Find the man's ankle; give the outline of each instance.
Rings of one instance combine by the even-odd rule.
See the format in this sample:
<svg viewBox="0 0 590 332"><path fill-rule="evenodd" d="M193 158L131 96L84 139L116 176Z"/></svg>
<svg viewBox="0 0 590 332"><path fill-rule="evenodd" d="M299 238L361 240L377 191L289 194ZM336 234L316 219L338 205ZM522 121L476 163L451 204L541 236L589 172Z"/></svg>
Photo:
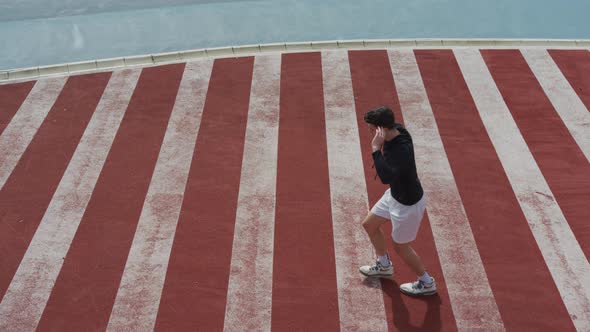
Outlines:
<svg viewBox="0 0 590 332"><path fill-rule="evenodd" d="M378 260L379 262L382 266L387 267L391 265L391 262L387 253L384 253L386 254L382 256L378 256Z"/></svg>
<svg viewBox="0 0 590 332"><path fill-rule="evenodd" d="M429 285L433 283L433 280L431 276L425 271L423 275L418 277L418 279L424 283L424 284Z"/></svg>

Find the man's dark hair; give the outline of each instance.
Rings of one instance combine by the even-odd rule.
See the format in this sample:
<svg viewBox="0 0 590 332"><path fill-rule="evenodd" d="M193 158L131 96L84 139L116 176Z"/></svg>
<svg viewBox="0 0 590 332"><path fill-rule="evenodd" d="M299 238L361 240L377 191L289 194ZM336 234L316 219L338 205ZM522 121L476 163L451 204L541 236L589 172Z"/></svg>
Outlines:
<svg viewBox="0 0 590 332"><path fill-rule="evenodd" d="M394 112L393 114L392 110L385 106L381 106L370 110L366 113L364 117L364 121L369 124L372 124L378 127L384 127L390 129L394 127L395 119Z"/></svg>

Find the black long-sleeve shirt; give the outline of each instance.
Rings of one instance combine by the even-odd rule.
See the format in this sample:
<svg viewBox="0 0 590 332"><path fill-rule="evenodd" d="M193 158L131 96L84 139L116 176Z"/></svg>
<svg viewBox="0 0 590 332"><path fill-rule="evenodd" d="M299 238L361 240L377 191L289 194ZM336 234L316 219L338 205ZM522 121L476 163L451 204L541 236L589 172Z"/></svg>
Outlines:
<svg viewBox="0 0 590 332"><path fill-rule="evenodd" d="M412 205L418 202L423 196L423 189L419 180L417 173L412 139L408 131L399 124L395 124L395 127L401 134L389 141L384 142L383 151L375 151L372 155L377 173L383 184L389 184L391 189L391 195L399 202L405 205Z"/></svg>

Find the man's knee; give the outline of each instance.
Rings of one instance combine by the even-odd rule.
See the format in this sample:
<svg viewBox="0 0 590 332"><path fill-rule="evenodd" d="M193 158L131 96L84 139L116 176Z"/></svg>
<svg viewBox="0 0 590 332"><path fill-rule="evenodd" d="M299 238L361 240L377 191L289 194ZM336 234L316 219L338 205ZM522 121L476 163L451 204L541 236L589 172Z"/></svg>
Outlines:
<svg viewBox="0 0 590 332"><path fill-rule="evenodd" d="M369 216L368 216L363 220L362 224L363 228L368 232L372 231L375 228L371 222L369 218Z"/></svg>
<svg viewBox="0 0 590 332"><path fill-rule="evenodd" d="M407 251L411 249L411 247L410 243L398 243L394 241L393 242L393 247L395 251L395 252L399 254Z"/></svg>
<svg viewBox="0 0 590 332"><path fill-rule="evenodd" d="M386 222L388 221L388 219L380 217L372 213L369 213L365 219L363 220L362 225L368 234L371 234L379 230L380 226Z"/></svg>

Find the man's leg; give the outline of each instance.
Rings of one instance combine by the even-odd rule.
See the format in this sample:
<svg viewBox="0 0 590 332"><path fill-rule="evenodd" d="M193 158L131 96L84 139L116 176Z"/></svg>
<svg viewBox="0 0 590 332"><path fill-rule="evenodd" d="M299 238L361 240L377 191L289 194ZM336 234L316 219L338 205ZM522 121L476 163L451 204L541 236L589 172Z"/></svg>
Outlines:
<svg viewBox="0 0 590 332"><path fill-rule="evenodd" d="M394 249L396 252L411 269L415 272L418 277L422 276L426 272L423 263L421 259L413 249L410 244L411 243L399 244L394 242Z"/></svg>
<svg viewBox="0 0 590 332"><path fill-rule="evenodd" d="M432 295L437 292L436 285L433 278L426 272L424 265L421 259L413 249L409 243L401 244L394 242L394 249L396 252L413 271L418 276L418 280L415 282L402 284L399 289L405 294L421 296L422 295Z"/></svg>
<svg viewBox="0 0 590 332"><path fill-rule="evenodd" d="M368 276L391 277L393 274L394 270L386 251L385 237L381 229L381 225L382 225L390 220L376 215L370 211L367 217L363 220L362 224L370 239L375 249L378 259L375 265L371 265L361 266L359 270L363 275Z"/></svg>
<svg viewBox="0 0 590 332"><path fill-rule="evenodd" d="M370 211L366 218L363 220L362 224L370 239L375 249L376 254L379 256L384 256L386 253L386 248L385 237L381 229L381 225L382 225L390 220L376 215L371 212Z"/></svg>

